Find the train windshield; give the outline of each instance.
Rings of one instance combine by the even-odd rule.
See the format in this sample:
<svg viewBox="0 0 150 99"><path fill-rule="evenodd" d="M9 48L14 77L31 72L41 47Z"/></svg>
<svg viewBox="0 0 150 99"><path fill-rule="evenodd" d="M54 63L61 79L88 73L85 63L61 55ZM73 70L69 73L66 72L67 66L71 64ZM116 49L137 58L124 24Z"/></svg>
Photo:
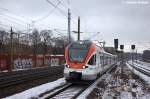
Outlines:
<svg viewBox="0 0 150 99"><path fill-rule="evenodd" d="M69 57L70 61L79 62L83 62L85 58L88 51L88 49L82 49L74 48L70 48L69 51Z"/></svg>

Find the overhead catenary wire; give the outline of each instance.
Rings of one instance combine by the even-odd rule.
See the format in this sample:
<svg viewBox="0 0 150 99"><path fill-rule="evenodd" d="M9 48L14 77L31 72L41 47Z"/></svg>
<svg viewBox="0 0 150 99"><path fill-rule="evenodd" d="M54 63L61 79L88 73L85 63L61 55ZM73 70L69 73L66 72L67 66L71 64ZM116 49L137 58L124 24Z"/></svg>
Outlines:
<svg viewBox="0 0 150 99"><path fill-rule="evenodd" d="M16 28L14 27L16 26L11 25L7 25L0 23L0 27L1 26L8 28L8 29L10 32L10 28L13 27L13 29L17 30L15 31L20 31Z"/></svg>
<svg viewBox="0 0 150 99"><path fill-rule="evenodd" d="M47 2L55 8L61 13L65 16L67 17L66 13L62 10L59 8L54 4L50 1L48 0L46 0Z"/></svg>
<svg viewBox="0 0 150 99"><path fill-rule="evenodd" d="M54 5L51 1L47 0L46 1L55 8L62 14L66 17L68 17L67 14L67 12L64 12L62 9L58 8L55 4ZM76 24L78 23L74 20L71 20ZM62 5L61 1L60 2ZM71 19L72 19L72 18L71 17Z"/></svg>
<svg viewBox="0 0 150 99"><path fill-rule="evenodd" d="M16 18L5 14L1 14L0 12L0 16L4 16L8 18L17 22L21 22L27 24L29 23L22 20Z"/></svg>
<svg viewBox="0 0 150 99"><path fill-rule="evenodd" d="M9 23L13 23L16 24L21 27L21 26L26 26L22 24L17 22L10 19L8 19L6 17L2 17L2 16L0 18L2 18L5 19L5 21L9 22ZM20 26L20 25L22 25Z"/></svg>
<svg viewBox="0 0 150 99"><path fill-rule="evenodd" d="M12 14L13 15L17 16L15 17L7 15L9 14L4 13L0 13L0 16L4 16L7 17L7 21L8 20L14 23L20 25L18 26L22 25L23 22L24 23L24 27L26 25L25 24L29 26L31 24L29 22L32 20L28 18L27 18L24 16L18 15L15 13L5 8L0 7L0 10L2 10ZM20 19L27 19L28 21L22 20ZM10 28L12 26L11 24ZM19 21L20 23L18 23ZM15 27L14 25L13 27ZM16 18L17 17L19 18ZM12 20L13 20L14 21L12 21ZM3 25L4 25L4 24L3 23ZM27 27L25 27L25 28L26 28Z"/></svg>
<svg viewBox="0 0 150 99"><path fill-rule="evenodd" d="M53 8L48 14L36 20L34 20L35 22L36 24L36 22L44 20L52 14L56 9L57 8L58 8L58 7L60 3L59 1L56 5L56 7L56 8Z"/></svg>
<svg viewBox="0 0 150 99"><path fill-rule="evenodd" d="M68 5L71 10L71 14L72 14L71 19L72 19L73 23L77 24L77 21L76 20L77 20L77 17L79 16L79 11L71 6L70 6L71 5L71 2L69 2L69 0L65 0L66 1L68 2ZM67 9L68 8L67 5L65 5L65 3L62 3L62 0L61 1L60 0L57 0L57 1L60 1L62 6L63 5ZM85 24L86 23L86 20L82 19L82 21ZM85 29L86 25L84 26ZM82 24L81 27L83 27ZM64 0L63 1L64 1ZM76 13L77 12L77 13Z"/></svg>
<svg viewBox="0 0 150 99"><path fill-rule="evenodd" d="M23 19L30 20L31 22L32 19L25 17L27 16L17 14L12 11L11 11L8 9L1 7L0 8L2 10L10 13ZM23 21L23 20L22 19L22 21Z"/></svg>

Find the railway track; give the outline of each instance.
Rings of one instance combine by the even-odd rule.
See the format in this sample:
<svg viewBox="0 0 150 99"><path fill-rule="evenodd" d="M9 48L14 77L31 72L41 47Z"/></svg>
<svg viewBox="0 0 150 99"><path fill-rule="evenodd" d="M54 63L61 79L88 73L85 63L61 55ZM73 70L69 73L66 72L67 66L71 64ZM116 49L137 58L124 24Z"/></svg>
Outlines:
<svg viewBox="0 0 150 99"><path fill-rule="evenodd" d="M82 91L83 92L88 88L94 84L94 81L92 84L91 81L88 85L87 83L85 84L79 84L79 83L77 84L67 83L64 85L49 91L44 93L40 95L39 95L38 99L76 99L80 94L81 96ZM111 67L113 68L111 68L106 72L104 74L112 72L116 69L117 66L115 65L113 66ZM95 81L96 82L99 78Z"/></svg>
<svg viewBox="0 0 150 99"><path fill-rule="evenodd" d="M32 81L38 79L50 76L61 74L63 71L63 66L53 66L55 67L51 67L41 68L28 70L16 71L8 73L1 73L0 76L0 89L15 85L24 83L28 81Z"/></svg>
<svg viewBox="0 0 150 99"><path fill-rule="evenodd" d="M77 84L68 83L63 86L64 87L57 88L54 90L50 91L50 93L46 93L42 95L39 95L41 96L37 99L76 99L76 97L77 97L90 85L83 85L85 86Z"/></svg>
<svg viewBox="0 0 150 99"><path fill-rule="evenodd" d="M144 75L148 75L146 76L150 77L150 70L146 68L144 68L140 66L134 66L133 64L129 63L130 66L136 70L144 74Z"/></svg>

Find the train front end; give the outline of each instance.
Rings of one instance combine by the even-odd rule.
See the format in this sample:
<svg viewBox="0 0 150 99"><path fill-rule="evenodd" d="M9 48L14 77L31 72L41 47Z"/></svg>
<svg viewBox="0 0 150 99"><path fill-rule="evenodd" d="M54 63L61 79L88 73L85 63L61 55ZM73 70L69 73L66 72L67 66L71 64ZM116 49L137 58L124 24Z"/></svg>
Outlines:
<svg viewBox="0 0 150 99"><path fill-rule="evenodd" d="M95 80L97 75L97 74L94 69L93 67L95 66L90 66L89 67L88 62L95 51L95 45L90 41L78 41L76 42L75 42L71 44L66 48L65 52L65 56L66 62L64 72L64 76L66 79L67 80Z"/></svg>

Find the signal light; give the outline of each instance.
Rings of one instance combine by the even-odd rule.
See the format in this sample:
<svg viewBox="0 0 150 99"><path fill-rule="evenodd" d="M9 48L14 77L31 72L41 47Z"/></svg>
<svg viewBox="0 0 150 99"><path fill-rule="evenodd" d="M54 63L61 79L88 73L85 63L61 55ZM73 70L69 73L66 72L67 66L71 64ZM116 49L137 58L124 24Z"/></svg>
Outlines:
<svg viewBox="0 0 150 99"><path fill-rule="evenodd" d="M118 39L114 39L114 46L117 51L118 48Z"/></svg>
<svg viewBox="0 0 150 99"><path fill-rule="evenodd" d="M65 65L65 67L69 68L69 65Z"/></svg>
<svg viewBox="0 0 150 99"><path fill-rule="evenodd" d="M124 49L124 45L120 45L120 49Z"/></svg>
<svg viewBox="0 0 150 99"><path fill-rule="evenodd" d="M135 49L135 45L131 45L131 49L134 50Z"/></svg>

